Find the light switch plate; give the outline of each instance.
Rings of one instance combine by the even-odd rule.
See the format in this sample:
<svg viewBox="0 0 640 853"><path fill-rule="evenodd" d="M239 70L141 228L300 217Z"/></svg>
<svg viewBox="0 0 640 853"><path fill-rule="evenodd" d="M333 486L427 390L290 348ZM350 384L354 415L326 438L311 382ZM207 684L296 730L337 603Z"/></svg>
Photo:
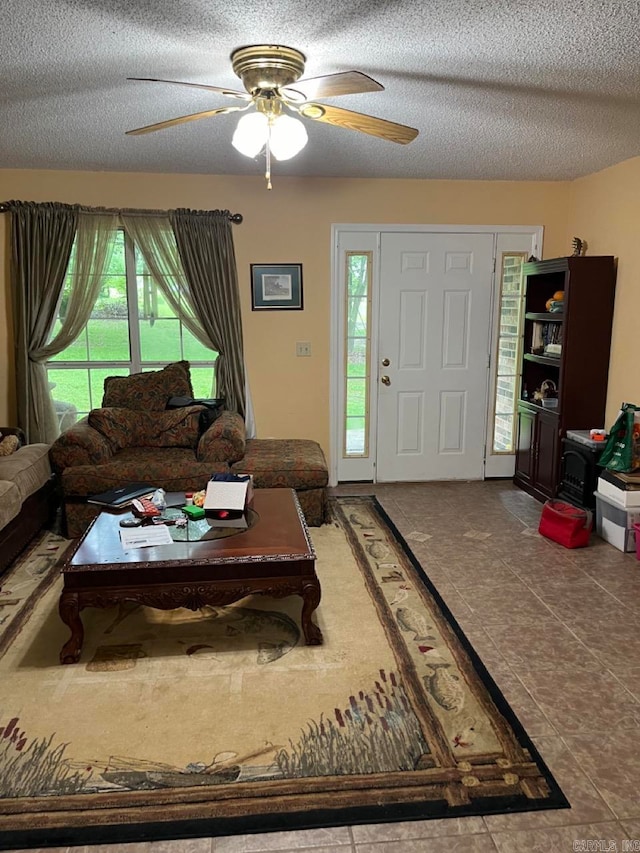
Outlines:
<svg viewBox="0 0 640 853"><path fill-rule="evenodd" d="M301 357L307 357L311 356L311 342L296 342L296 356Z"/></svg>

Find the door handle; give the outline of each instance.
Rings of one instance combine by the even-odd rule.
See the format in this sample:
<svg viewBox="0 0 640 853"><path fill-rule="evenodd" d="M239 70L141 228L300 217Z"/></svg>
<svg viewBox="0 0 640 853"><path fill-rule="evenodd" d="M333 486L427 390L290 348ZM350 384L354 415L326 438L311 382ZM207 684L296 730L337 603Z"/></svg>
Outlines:
<svg viewBox="0 0 640 853"><path fill-rule="evenodd" d="M385 386L390 386L391 382L391 381L388 375L382 375L381 380L382 384L387 385Z"/></svg>
<svg viewBox="0 0 640 853"><path fill-rule="evenodd" d="M388 367L390 364L390 359L385 357L384 359L383 357L381 364L383 365L381 366Z"/></svg>

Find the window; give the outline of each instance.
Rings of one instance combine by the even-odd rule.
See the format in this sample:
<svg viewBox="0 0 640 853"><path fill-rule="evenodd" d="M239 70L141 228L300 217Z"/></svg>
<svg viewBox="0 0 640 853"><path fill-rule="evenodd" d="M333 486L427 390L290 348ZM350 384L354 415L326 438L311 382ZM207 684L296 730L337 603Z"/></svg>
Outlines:
<svg viewBox="0 0 640 853"><path fill-rule="evenodd" d="M345 356L345 390L343 448L343 457L369 456L369 388L370 368L371 284L372 252L351 252L347 251L346 255Z"/></svg>
<svg viewBox="0 0 640 853"><path fill-rule="evenodd" d="M494 454L513 454L514 449L516 414L521 372L521 335L524 299L522 277L522 266L526 259L526 253L512 252L504 252L501 259L500 293L497 371L493 409L494 421L492 448Z"/></svg>
<svg viewBox="0 0 640 853"><path fill-rule="evenodd" d="M213 364L218 354L201 344L184 326L166 302L151 277L143 259L123 230L116 233L113 255L87 326L74 343L47 362L48 377L61 430L68 428L75 420L102 404L104 377L157 369L171 362L186 359L191 362L191 376L195 397L215 397ZM51 339L58 333L68 299L74 273L75 251L74 245Z"/></svg>

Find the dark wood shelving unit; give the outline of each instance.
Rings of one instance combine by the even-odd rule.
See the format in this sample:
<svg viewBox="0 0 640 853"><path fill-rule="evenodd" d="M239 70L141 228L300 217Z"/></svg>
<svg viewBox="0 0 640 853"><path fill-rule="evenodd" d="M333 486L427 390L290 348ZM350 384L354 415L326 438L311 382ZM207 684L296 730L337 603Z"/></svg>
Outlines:
<svg viewBox="0 0 640 853"><path fill-rule="evenodd" d="M567 431L604 427L604 422L615 289L615 261L613 256L571 257L526 263L523 267L525 300L522 376L518 409L518 431L514 483L540 500L556 496L560 478L562 440ZM561 353L557 356L531 353L535 324L554 324L562 336ZM531 398L545 380L553 380L558 390L558 408L544 408ZM556 291L564 291L564 312L552 313L546 311L546 303Z"/></svg>

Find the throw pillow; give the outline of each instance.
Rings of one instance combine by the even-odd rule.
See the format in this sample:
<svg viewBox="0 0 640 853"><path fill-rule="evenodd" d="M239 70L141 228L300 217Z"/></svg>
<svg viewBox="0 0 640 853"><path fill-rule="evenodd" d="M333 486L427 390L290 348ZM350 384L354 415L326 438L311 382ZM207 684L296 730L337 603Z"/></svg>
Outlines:
<svg viewBox="0 0 640 853"><path fill-rule="evenodd" d="M204 409L200 406L193 406L181 409L148 415L149 426L141 445L146 446L196 448L200 435L200 419Z"/></svg>
<svg viewBox="0 0 640 853"><path fill-rule="evenodd" d="M20 441L17 435L8 435L0 440L0 457L8 456L15 452L20 447Z"/></svg>
<svg viewBox="0 0 640 853"><path fill-rule="evenodd" d="M142 420L145 413L137 412L130 409L111 406L92 410L88 416L88 424L107 438L115 451L127 447L139 445L139 438L142 433Z"/></svg>
<svg viewBox="0 0 640 853"><path fill-rule="evenodd" d="M160 412L142 412L129 409L110 407L93 410L89 413L88 419L89 425L106 437L116 451L128 447L182 447L195 448L199 438L199 419L203 407L195 406Z"/></svg>
<svg viewBox="0 0 640 853"><path fill-rule="evenodd" d="M102 407L124 408L139 411L164 411L170 396L194 396L190 377L190 365L187 360L170 364L160 370L139 373L128 376L112 376L105 378Z"/></svg>

